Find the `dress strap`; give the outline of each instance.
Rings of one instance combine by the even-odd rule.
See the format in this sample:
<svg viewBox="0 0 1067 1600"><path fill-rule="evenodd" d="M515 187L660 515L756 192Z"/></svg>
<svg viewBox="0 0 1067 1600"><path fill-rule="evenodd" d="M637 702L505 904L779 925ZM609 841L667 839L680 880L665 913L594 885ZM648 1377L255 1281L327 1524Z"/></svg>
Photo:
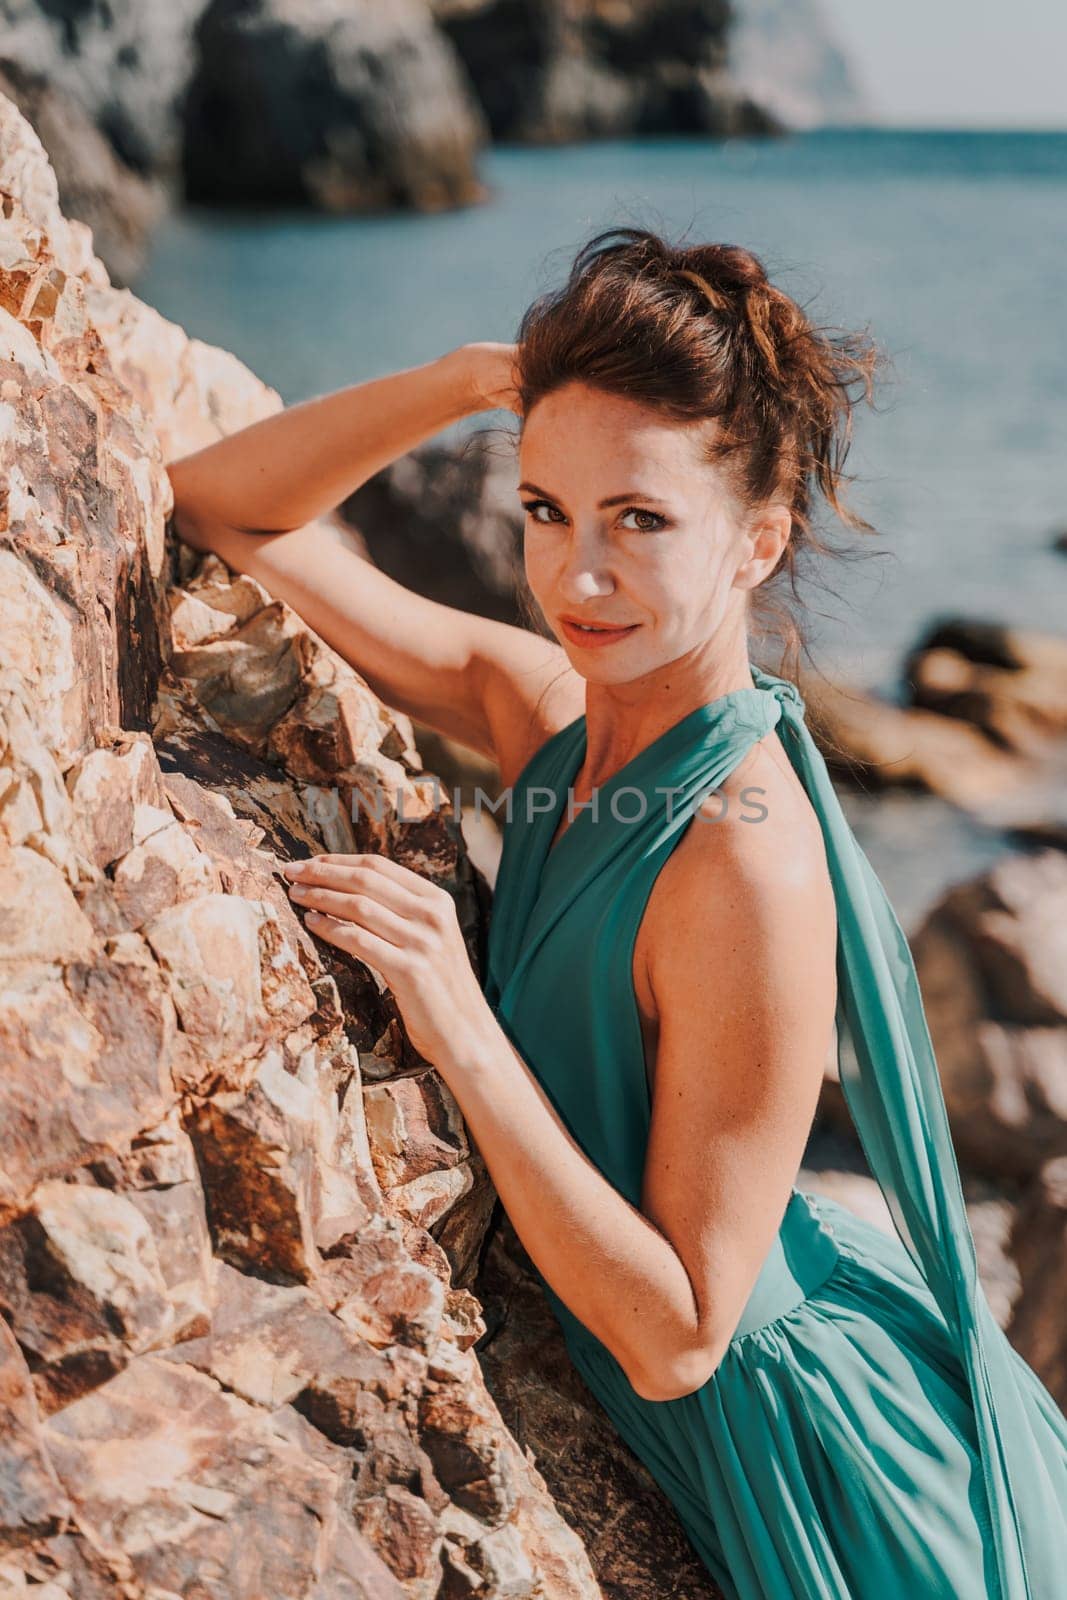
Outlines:
<svg viewBox="0 0 1067 1600"><path fill-rule="evenodd" d="M1060 1428L1067 1451L1067 1423L994 1319L981 1283L940 1078L910 947L884 889L846 819L823 758L805 721L803 700L795 684L752 667L756 687L778 706L777 732L820 820L835 895L838 921L838 1050L848 1032L855 1061L841 1051L841 1087L858 1135L902 1241L927 1282L958 1345L971 1391L1002 1600L1049 1600L1067 1584L1067 1519L1059 1492L1049 1478L1033 1429L1038 1418Z"/></svg>

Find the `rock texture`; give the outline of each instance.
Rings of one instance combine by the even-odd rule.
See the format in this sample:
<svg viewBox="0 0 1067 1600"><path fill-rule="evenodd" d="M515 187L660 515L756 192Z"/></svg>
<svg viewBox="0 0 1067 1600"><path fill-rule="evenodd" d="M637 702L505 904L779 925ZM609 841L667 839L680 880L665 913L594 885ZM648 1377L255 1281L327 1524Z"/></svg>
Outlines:
<svg viewBox="0 0 1067 1600"><path fill-rule="evenodd" d="M147 240L178 183L182 97L193 63L192 28L205 0L84 0L68 4L28 4L23 0L0 0L0 92L14 100L38 133L53 163L65 214L88 224L94 232L94 247L115 282L130 282L142 265Z"/></svg>
<svg viewBox="0 0 1067 1600"><path fill-rule="evenodd" d="M5 1132L0 1214L0 1592L155 1600L177 1595L209 1597L594 1596L599 1592L587 1556L487 1393L473 1346L485 1328L469 1286L493 1196L446 1087L410 1047L368 968L335 960L294 915L277 869L280 859L325 848L386 849L453 890L475 962L480 961L486 887L467 861L453 816L431 806L408 722L384 709L359 678L264 590L170 541L167 459L281 405L236 360L200 344L109 283L83 224L64 220L43 148L9 101L0 99L0 1120ZM404 815L351 822L351 799L369 789L404 796Z"/></svg>
<svg viewBox="0 0 1067 1600"><path fill-rule="evenodd" d="M377 210L399 205L433 211L484 197L485 191L474 171L477 153L486 138L484 120L449 42L438 31L423 0L390 0L388 7L358 0L211 0L196 29L197 61L185 107L184 166L187 198L210 203L310 204L330 210Z"/></svg>
<svg viewBox="0 0 1067 1600"><path fill-rule="evenodd" d="M524 6L509 0L431 0L434 14L463 59L497 140L551 143L591 138L666 133L719 135L775 132L778 120L739 89L727 68L731 13L730 0L626 0L610 5L598 0L551 0Z"/></svg>
<svg viewBox="0 0 1067 1600"><path fill-rule="evenodd" d="M0 1594L214 1600L267 1596L548 1600L609 1594L643 1600L711 1594L665 1500L582 1387L507 1228L484 1244L493 1191L448 1090L411 1048L372 972L309 937L276 870L287 857L323 849L383 849L451 888L476 966L483 958L487 892L401 718L266 590L170 539L168 460L281 406L236 359L191 339L109 282L84 225L64 219L42 146L9 101L0 99L0 1063ZM990 1020L1005 1037L994 1112L977 1107L976 1148L997 1145L996 1173L967 1196L998 1313L1057 1394L1062 1395L1063 1192L1058 1079L1046 1040L1063 1031L1057 940L1062 872L1020 862L972 895L951 930L965 1005L946 1014L978 1059ZM877 1209L861 1175L812 1153L805 1179ZM999 1187L1028 1164L1035 1174L1010 1238L1023 1289L1005 1253L1013 1203Z"/></svg>

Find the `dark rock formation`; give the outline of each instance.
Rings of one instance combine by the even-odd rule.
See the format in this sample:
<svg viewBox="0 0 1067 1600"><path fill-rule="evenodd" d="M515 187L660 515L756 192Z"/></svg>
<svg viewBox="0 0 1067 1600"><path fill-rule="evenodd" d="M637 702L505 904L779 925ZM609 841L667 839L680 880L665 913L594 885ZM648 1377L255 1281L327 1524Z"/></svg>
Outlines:
<svg viewBox="0 0 1067 1600"><path fill-rule="evenodd" d="M473 166L486 134L483 119L450 45L436 29L422 0L391 0L387 7L361 0L320 0L314 8L295 0L212 0L196 28L197 63L185 106L184 170L187 198L194 201L267 205L310 204L330 210L359 211L404 206L433 211L484 197Z"/></svg>
<svg viewBox="0 0 1067 1600"><path fill-rule="evenodd" d="M0 0L0 60L13 61L40 74L55 88L87 112L125 165L142 174L162 172L172 167L178 152L181 95L192 65L192 28L204 5L204 0L52 0L48 4L26 5L17 0Z"/></svg>
<svg viewBox="0 0 1067 1600"><path fill-rule="evenodd" d="M625 0L611 7L587 0L431 0L434 14L463 59L497 140L550 143L591 138L666 133L717 135L775 132L778 121L737 88L728 68L728 42L731 12L728 0Z"/></svg>
<svg viewBox="0 0 1067 1600"><path fill-rule="evenodd" d="M64 214L87 223L94 232L95 248L116 283L130 282L140 269L148 236L176 187L180 149L180 104L192 65L192 28L205 0L81 0L77 3L24 4L17 0L0 0L0 91L14 101L37 131L55 167Z"/></svg>

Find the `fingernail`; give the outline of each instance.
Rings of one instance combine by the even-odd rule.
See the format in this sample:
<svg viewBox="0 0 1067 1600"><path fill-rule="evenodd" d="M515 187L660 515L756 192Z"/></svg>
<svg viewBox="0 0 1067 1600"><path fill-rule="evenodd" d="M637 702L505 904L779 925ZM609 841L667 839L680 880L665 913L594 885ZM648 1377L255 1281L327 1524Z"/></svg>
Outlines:
<svg viewBox="0 0 1067 1600"><path fill-rule="evenodd" d="M296 896L303 896L309 892L309 886L298 882L292 885L290 891L291 895Z"/></svg>
<svg viewBox="0 0 1067 1600"><path fill-rule="evenodd" d="M306 869L308 862L301 860L283 863L281 868L282 872L288 876L300 876Z"/></svg>

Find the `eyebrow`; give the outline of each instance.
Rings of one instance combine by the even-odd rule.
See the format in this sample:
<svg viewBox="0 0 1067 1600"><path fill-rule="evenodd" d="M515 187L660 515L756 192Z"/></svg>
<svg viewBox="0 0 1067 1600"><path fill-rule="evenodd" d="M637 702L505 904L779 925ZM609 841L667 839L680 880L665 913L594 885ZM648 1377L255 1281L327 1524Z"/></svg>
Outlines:
<svg viewBox="0 0 1067 1600"><path fill-rule="evenodd" d="M598 503L598 509L606 509L614 506L639 500L658 500L662 504L662 497L647 495L639 491L630 491L605 498ZM534 484L527 482L523 482L518 485L518 492L526 491L545 499L555 501L555 497L540 489Z"/></svg>

